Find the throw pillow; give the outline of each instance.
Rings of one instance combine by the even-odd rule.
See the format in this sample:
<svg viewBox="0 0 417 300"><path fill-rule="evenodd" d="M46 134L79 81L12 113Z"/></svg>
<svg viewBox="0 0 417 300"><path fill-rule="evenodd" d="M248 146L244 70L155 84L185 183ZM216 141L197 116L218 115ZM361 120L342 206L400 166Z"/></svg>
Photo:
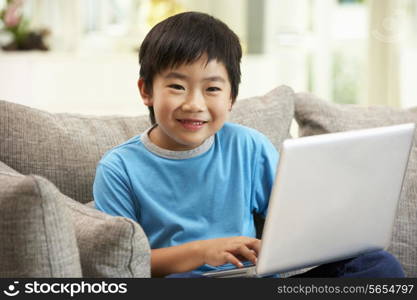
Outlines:
<svg viewBox="0 0 417 300"><path fill-rule="evenodd" d="M392 125L413 122L417 122L417 108L407 109L398 109L381 106L372 106L366 107L355 105L349 105L333 104L322 100L308 93L298 93L295 99L295 117L299 127L299 136L305 136L368 128ZM411 153L396 217L391 244L388 251L396 256L401 263L407 275L411 277L417 277L417 166L417 138L415 135L415 141Z"/></svg>
<svg viewBox="0 0 417 300"><path fill-rule="evenodd" d="M81 265L84 277L108 278L145 277L150 277L150 247L146 236L142 229L138 224L127 218L111 216L95 209L91 203L84 205L61 194L60 199L69 208L71 217L74 225L77 240L80 253Z"/></svg>
<svg viewBox="0 0 417 300"><path fill-rule="evenodd" d="M59 193L53 186L44 185L45 179L37 176L23 176L1 162L0 163L0 277L18 278L25 277L78 277L82 275L78 250L73 227L66 208L59 204L56 198Z"/></svg>
<svg viewBox="0 0 417 300"><path fill-rule="evenodd" d="M255 129L267 136L277 149L279 149L281 144L285 139L290 137L290 128L294 113L294 93L292 89L286 86L280 86L262 96L245 99L237 101L232 110L229 121L238 123Z"/></svg>

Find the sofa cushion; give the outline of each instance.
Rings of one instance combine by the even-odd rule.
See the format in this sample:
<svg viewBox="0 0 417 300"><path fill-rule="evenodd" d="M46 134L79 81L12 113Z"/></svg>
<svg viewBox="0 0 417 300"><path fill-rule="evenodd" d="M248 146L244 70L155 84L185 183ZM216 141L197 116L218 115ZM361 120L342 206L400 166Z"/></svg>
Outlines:
<svg viewBox="0 0 417 300"><path fill-rule="evenodd" d="M142 131L149 126L146 116L138 117L99 117L70 114L54 114L17 104L4 101L0 101L0 160L19 172L23 174L35 174L40 175L48 179L57 186L62 193L82 203L92 201L92 186L96 165L103 154L109 149Z"/></svg>
<svg viewBox="0 0 417 300"><path fill-rule="evenodd" d="M84 277L108 278L117 277L150 277L150 251L148 241L141 227L136 223L126 218L109 216L93 208L92 202L84 205L60 193L55 186L46 179L39 176L23 176L0 161L0 219L0 277L81 277L81 272ZM52 250L47 252L49 246Z"/></svg>
<svg viewBox="0 0 417 300"><path fill-rule="evenodd" d="M249 98L237 101L232 110L230 117L230 121L244 125L255 129L267 136L277 149L279 149L283 140L289 137L290 128L294 113L294 93L292 89L286 86L280 86L262 96Z"/></svg>
<svg viewBox="0 0 417 300"><path fill-rule="evenodd" d="M44 179L37 176L25 176L18 173L0 161L0 277L78 277L82 275L78 250L73 227L67 209L56 201L59 191Z"/></svg>
<svg viewBox="0 0 417 300"><path fill-rule="evenodd" d="M19 174L19 173L1 161L0 162L0 172L3 173L15 174L15 175Z"/></svg>
<svg viewBox="0 0 417 300"><path fill-rule="evenodd" d="M295 117L299 127L299 135L304 136L360 129L392 125L411 122L417 122L417 108L409 109L398 109L380 106L372 106L366 107L355 105L349 105L333 104L322 100L308 93L296 94L295 103ZM400 261L407 275L413 277L417 277L417 159L417 148L416 144L417 138L415 135L415 141L411 153L408 165L393 231L392 241L388 251L395 255Z"/></svg>
<svg viewBox="0 0 417 300"><path fill-rule="evenodd" d="M150 277L150 250L147 238L141 227L135 222L127 218L121 217L114 217L106 214L93 208L91 202L84 205L61 194L60 198L70 210L70 214L74 225L80 254L83 276L100 278L105 277L116 277L120 278L133 277Z"/></svg>
<svg viewBox="0 0 417 300"><path fill-rule="evenodd" d="M106 151L140 133L150 126L147 115L135 117L117 116L90 116L71 114L58 114L50 113L25 106L0 100L0 160L19 172L23 174L35 174L40 175L48 179L58 187L61 192L73 199L83 203L92 201L92 189L96 166L98 162ZM288 136L289 128L293 115L293 93L290 88L282 86L261 97L254 97L237 101L233 108L231 121L255 128L265 134L278 147L284 138Z"/></svg>

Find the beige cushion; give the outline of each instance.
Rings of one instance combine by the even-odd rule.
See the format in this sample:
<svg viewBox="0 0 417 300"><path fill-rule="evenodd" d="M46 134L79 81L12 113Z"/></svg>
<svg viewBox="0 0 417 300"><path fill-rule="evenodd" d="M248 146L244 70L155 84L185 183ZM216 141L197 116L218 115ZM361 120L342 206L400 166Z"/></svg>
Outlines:
<svg viewBox="0 0 417 300"><path fill-rule="evenodd" d="M417 122L417 108L403 110L380 106L364 107L353 105L342 105L334 104L321 100L311 94L301 93L296 95L295 104L295 117L299 126L300 136L304 136L336 132L359 129L413 122ZM410 157L398 210L395 222L392 240L388 251L395 255L400 261L407 275L413 277L417 277L417 147L414 143Z"/></svg>
<svg viewBox="0 0 417 300"><path fill-rule="evenodd" d="M8 173L15 174L15 175L19 174L19 173L1 161L0 162L0 172L3 173Z"/></svg>
<svg viewBox="0 0 417 300"><path fill-rule="evenodd" d="M81 204L60 193L48 180L38 176L25 176L21 175L0 161L0 220L0 277L81 277L81 272L84 277L108 278L117 277L150 277L150 250L146 236L138 224L126 218L109 216L89 206Z"/></svg>
<svg viewBox="0 0 417 300"><path fill-rule="evenodd" d="M278 150L284 139L290 137L289 133L291 124L294 114L294 93L292 89L286 86L280 86L262 96L245 99L237 101L232 110L230 117L230 121L237 123L256 129L267 136Z"/></svg>
<svg viewBox="0 0 417 300"><path fill-rule="evenodd" d="M68 114L54 114L21 105L0 100L0 160L22 174L35 174L40 175L48 179L57 186L62 193L80 202L85 203L92 200L92 187L96 166L100 158L107 150L141 132L149 126L146 116L136 117L99 117Z"/></svg>
<svg viewBox="0 0 417 300"><path fill-rule="evenodd" d="M84 205L61 194L61 199L70 210L70 214L74 225L80 254L82 268L84 277L108 277L112 278L116 277L120 278L129 277L150 277L150 250L147 238L141 227L135 222L127 218L110 216L93 208L91 204Z"/></svg>
<svg viewBox="0 0 417 300"><path fill-rule="evenodd" d="M37 176L22 176L4 164L0 162L0 277L78 277L82 275L78 250L73 227L66 208L57 201L59 191L45 179Z"/></svg>

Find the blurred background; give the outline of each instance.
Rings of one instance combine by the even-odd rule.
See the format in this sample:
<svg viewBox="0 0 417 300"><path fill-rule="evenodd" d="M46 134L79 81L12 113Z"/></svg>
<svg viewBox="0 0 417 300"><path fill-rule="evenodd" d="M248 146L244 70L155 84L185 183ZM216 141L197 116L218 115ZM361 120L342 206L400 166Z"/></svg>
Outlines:
<svg viewBox="0 0 417 300"><path fill-rule="evenodd" d="M153 25L176 13L193 10L209 13L225 22L240 38L244 51L242 66L242 82L238 99L261 95L282 84L292 87L296 92L309 91L328 101L364 105L386 105L405 108L417 105L417 0L57 0L0 0L0 99L23 104L52 112L67 112L98 115L109 114L137 115L148 112L141 102L136 85L139 71L138 50L142 40Z"/></svg>

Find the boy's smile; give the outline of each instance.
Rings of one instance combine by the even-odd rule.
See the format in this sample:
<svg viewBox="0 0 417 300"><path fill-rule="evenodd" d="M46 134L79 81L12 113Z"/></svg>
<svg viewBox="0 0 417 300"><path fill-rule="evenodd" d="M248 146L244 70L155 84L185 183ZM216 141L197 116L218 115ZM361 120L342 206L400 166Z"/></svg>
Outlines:
<svg viewBox="0 0 417 300"><path fill-rule="evenodd" d="M150 138L153 143L162 148L170 150L188 150L198 147L208 138L220 130L227 118L232 105L231 87L225 66L216 60L207 61L207 56L203 56L194 62L169 69L155 76L153 82L152 95L146 93L143 79L140 79L138 85L145 105L153 106L157 125L150 133Z"/></svg>

